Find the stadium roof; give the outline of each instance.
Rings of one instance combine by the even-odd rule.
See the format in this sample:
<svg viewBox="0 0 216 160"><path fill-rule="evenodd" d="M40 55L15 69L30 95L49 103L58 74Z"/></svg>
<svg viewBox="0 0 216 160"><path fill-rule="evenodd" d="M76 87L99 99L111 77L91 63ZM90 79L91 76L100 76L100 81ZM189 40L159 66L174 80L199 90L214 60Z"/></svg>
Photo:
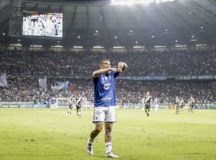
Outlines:
<svg viewBox="0 0 216 160"><path fill-rule="evenodd" d="M43 12L63 12L64 16L63 39L59 42L66 46L75 45L91 46L96 45L109 46L118 45L131 46L135 44L139 44L147 46L160 45L165 45L170 46L176 43L195 43L193 42L202 43L214 43L216 39L216 0L177 0L174 2L170 2L157 4L124 6L110 5L109 1L85 0L85 1L56 0L51 3L47 0L34 1L22 0L18 1L10 0L2 0L0 3L0 29L1 37L8 37L9 31L9 21L12 20L12 8L20 2L23 10ZM23 42L30 43L32 42L24 39Z"/></svg>

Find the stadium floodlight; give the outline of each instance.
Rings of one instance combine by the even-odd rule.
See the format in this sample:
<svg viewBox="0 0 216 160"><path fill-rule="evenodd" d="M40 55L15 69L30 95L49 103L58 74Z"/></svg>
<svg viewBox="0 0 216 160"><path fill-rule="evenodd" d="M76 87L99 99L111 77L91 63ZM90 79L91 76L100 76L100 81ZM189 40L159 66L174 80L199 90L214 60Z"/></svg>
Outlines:
<svg viewBox="0 0 216 160"><path fill-rule="evenodd" d="M83 46L73 46L74 49L83 49Z"/></svg>
<svg viewBox="0 0 216 160"><path fill-rule="evenodd" d="M93 46L94 49L104 49L104 46L98 45Z"/></svg>
<svg viewBox="0 0 216 160"><path fill-rule="evenodd" d="M126 47L122 46L113 46L113 49L124 49Z"/></svg>
<svg viewBox="0 0 216 160"><path fill-rule="evenodd" d="M208 45L206 44L197 44L194 46L199 47L206 47Z"/></svg>
<svg viewBox="0 0 216 160"><path fill-rule="evenodd" d="M111 5L130 5L128 6L132 5L137 4L147 5L153 3L157 4L156 3L170 2L177 1L175 0L112 0L111 3Z"/></svg>
<svg viewBox="0 0 216 160"><path fill-rule="evenodd" d="M145 47L146 46L134 45L133 48L136 49L144 49Z"/></svg>
<svg viewBox="0 0 216 160"><path fill-rule="evenodd" d="M172 2L177 0L155 0L155 3L159 3L168 2Z"/></svg>
<svg viewBox="0 0 216 160"><path fill-rule="evenodd" d="M63 46L61 45L52 45L51 48L63 48Z"/></svg>
<svg viewBox="0 0 216 160"><path fill-rule="evenodd" d="M13 47L22 47L22 44L20 43L14 43L16 44L11 43L10 46Z"/></svg>
<svg viewBox="0 0 216 160"><path fill-rule="evenodd" d="M35 48L42 48L44 46L41 45L33 44L31 45L30 46L30 47Z"/></svg>
<svg viewBox="0 0 216 160"><path fill-rule="evenodd" d="M187 46L188 45L177 44L176 43L175 48L186 48Z"/></svg>
<svg viewBox="0 0 216 160"><path fill-rule="evenodd" d="M155 45L154 48L167 48L167 46L163 45Z"/></svg>
<svg viewBox="0 0 216 160"><path fill-rule="evenodd" d="M141 4L146 5L154 2L154 0L112 0L111 3L113 5L130 5L128 6L136 4Z"/></svg>

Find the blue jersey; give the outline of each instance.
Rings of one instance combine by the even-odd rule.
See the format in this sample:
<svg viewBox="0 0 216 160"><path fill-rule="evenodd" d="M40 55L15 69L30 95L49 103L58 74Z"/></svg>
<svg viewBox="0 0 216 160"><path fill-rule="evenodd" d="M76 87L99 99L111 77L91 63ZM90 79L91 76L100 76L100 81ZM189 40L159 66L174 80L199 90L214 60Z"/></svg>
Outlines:
<svg viewBox="0 0 216 160"><path fill-rule="evenodd" d="M114 106L116 105L115 90L115 78L120 74L117 72L110 72L106 74L101 74L99 77L93 78L94 86L94 106L97 107L103 107Z"/></svg>

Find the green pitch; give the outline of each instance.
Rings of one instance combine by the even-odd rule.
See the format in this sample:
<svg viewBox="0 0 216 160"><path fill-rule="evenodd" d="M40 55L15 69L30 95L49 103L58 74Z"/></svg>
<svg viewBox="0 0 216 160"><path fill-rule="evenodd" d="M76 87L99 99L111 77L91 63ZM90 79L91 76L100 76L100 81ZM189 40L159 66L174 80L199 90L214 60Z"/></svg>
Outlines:
<svg viewBox="0 0 216 160"><path fill-rule="evenodd" d="M143 111L133 109L129 110L117 110L117 114L118 122L114 125L113 132L113 152L119 155L122 160L216 160L216 110L195 110L193 114L186 111L176 116L174 110L164 110L152 111L149 119ZM94 156L91 157L86 154L86 142L90 132L95 126L91 123L92 115L92 110L84 110L81 118L76 117L74 110L72 116L67 115L65 110L37 109L10 109L0 108L0 160L84 160L88 159L93 160L100 160L105 159L104 136L104 131L99 135L94 144Z"/></svg>

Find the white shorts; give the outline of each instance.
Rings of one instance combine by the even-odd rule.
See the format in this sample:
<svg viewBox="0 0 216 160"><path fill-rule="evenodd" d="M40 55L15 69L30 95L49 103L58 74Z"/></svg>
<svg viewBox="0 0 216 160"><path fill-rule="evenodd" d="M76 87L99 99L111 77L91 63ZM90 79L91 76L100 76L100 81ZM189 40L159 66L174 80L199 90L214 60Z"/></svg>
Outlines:
<svg viewBox="0 0 216 160"><path fill-rule="evenodd" d="M108 107L94 107L93 123L100 122L114 122L116 121L115 112L115 106L112 106Z"/></svg>

